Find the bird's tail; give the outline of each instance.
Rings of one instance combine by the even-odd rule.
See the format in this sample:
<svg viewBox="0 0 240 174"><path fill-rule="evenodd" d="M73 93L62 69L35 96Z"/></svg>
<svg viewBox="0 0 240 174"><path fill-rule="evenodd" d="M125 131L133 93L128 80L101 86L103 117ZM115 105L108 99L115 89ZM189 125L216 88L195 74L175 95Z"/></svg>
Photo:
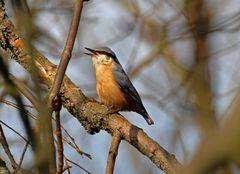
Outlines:
<svg viewBox="0 0 240 174"><path fill-rule="evenodd" d="M146 111L145 109L144 111L140 113L144 118L149 125L155 124L154 123L154 122L151 118Z"/></svg>

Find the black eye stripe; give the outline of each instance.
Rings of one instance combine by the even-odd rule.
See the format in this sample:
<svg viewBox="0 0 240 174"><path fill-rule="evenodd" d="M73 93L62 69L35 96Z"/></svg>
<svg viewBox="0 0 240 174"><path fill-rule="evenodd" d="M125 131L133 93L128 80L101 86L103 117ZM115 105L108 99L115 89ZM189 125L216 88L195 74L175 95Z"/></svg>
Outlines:
<svg viewBox="0 0 240 174"><path fill-rule="evenodd" d="M107 52L102 51L98 53L103 54L104 54L110 57L114 57L116 56L112 54Z"/></svg>
<svg viewBox="0 0 240 174"><path fill-rule="evenodd" d="M114 60L116 56L110 53L103 51L98 51L99 54L101 54L108 55L106 56L113 58Z"/></svg>
<svg viewBox="0 0 240 174"><path fill-rule="evenodd" d="M108 52L104 51L97 51L97 53L106 55L106 56L110 57L115 61L119 63L119 61L117 59L115 54L112 54Z"/></svg>

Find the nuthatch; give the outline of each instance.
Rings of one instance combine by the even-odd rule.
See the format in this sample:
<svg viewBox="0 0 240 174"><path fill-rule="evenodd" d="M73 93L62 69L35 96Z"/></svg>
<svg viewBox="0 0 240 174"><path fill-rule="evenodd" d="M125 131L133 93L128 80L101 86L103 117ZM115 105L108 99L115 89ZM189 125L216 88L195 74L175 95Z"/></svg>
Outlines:
<svg viewBox="0 0 240 174"><path fill-rule="evenodd" d="M138 93L126 74L118 60L115 54L110 48L105 47L101 47L95 49L85 48L92 53L84 53L91 56L95 68L96 74L96 87L97 93L102 103L109 107L115 111L134 111L142 115L149 125L154 124L153 120L149 116L144 106Z"/></svg>

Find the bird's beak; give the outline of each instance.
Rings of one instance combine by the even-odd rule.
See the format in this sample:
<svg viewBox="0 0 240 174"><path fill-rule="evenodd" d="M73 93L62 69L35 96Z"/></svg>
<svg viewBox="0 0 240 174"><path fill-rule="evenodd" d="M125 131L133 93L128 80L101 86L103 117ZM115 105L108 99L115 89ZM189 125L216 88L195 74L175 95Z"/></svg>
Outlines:
<svg viewBox="0 0 240 174"><path fill-rule="evenodd" d="M96 54L96 51L92 49L86 47L84 48L92 53L83 53L90 56L92 56L94 54Z"/></svg>

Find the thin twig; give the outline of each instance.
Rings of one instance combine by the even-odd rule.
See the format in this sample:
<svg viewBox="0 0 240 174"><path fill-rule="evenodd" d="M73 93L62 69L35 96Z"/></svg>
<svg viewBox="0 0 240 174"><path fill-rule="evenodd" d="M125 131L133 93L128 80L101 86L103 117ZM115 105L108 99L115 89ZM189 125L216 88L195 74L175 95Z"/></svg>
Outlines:
<svg viewBox="0 0 240 174"><path fill-rule="evenodd" d="M65 165L66 166L71 166L69 167L66 169L68 173L68 174L72 173L70 171L70 169L72 166L69 165L67 159L66 161L66 157L65 159L64 157ZM65 171L65 167L62 169Z"/></svg>
<svg viewBox="0 0 240 174"><path fill-rule="evenodd" d="M74 149L75 149L77 153L78 153L82 156L83 155L89 158L90 159L92 159L91 155L87 153L86 153L79 149L81 148L77 147L79 146L74 144L73 143L66 138L67 137L62 136L63 141L65 142Z"/></svg>
<svg viewBox="0 0 240 174"><path fill-rule="evenodd" d="M166 45L166 43L167 42L163 41L161 42L156 46L155 46L149 55L145 58L129 72L129 76L132 78L135 78L138 73L145 67L154 61L162 52L162 51Z"/></svg>
<svg viewBox="0 0 240 174"><path fill-rule="evenodd" d="M75 40L77 33L81 15L83 4L83 0L75 0L73 6L73 14L69 31L65 47L61 56L61 58L53 84L49 92L49 102L51 102L59 92L68 64L71 58L71 56Z"/></svg>
<svg viewBox="0 0 240 174"><path fill-rule="evenodd" d="M50 107L50 105L55 97L56 97L60 90L61 85L69 62L71 58L71 54L73 49L74 43L78 29L81 13L83 5L83 1L81 0L75 0L73 6L73 14L67 40L65 46L64 50L61 56L61 58L54 81L48 95L48 103ZM51 164L51 168L53 168L55 164L55 158L53 159L51 159L50 164ZM50 142L52 143L52 148L54 149L53 137L49 137L51 138ZM52 115L52 111L48 114L51 115ZM50 122L49 120L49 124L51 124Z"/></svg>
<svg viewBox="0 0 240 174"><path fill-rule="evenodd" d="M0 143L1 143L3 148L9 159L14 170L18 168L18 165L15 160L11 152L5 136L1 125L0 123Z"/></svg>
<svg viewBox="0 0 240 174"><path fill-rule="evenodd" d="M92 159L91 155L81 150L80 149L76 143L75 140L66 129L62 126L61 125L62 130L66 133L73 143L73 144L69 141L63 136L62 135L63 140L75 149L80 155L84 155L90 159Z"/></svg>
<svg viewBox="0 0 240 174"><path fill-rule="evenodd" d="M11 103L13 102L10 102L10 101L3 98L0 98L0 102L7 103L5 104ZM35 107L31 105L24 104L24 107L33 108L34 110ZM19 106L17 104L14 105ZM10 105L11 105L12 104L10 104Z"/></svg>
<svg viewBox="0 0 240 174"><path fill-rule="evenodd" d="M21 156L19 162L18 168L16 171L20 170L18 169L20 168L21 168L22 163L26 152L29 144L29 141L26 143Z"/></svg>
<svg viewBox="0 0 240 174"><path fill-rule="evenodd" d="M81 155L84 155L90 159L92 159L91 155L81 150L76 143L75 140L70 134L67 130L63 125L61 125L61 129L66 133L71 140L70 142L66 137L62 135L62 137L63 141L67 143L69 145L74 149L77 150L75 151ZM56 119L52 117L52 121L53 119L56 123Z"/></svg>
<svg viewBox="0 0 240 174"><path fill-rule="evenodd" d="M136 40L133 48L129 57L129 59L127 64L128 66L126 72L128 72L126 73L131 72L133 63L131 63L129 62L134 62L137 57L136 58L140 45L141 45L141 41L143 37L145 29L145 25L141 24L140 31Z"/></svg>
<svg viewBox="0 0 240 174"><path fill-rule="evenodd" d="M71 140L70 142L66 137L65 138L62 134L62 137L63 141L67 143L69 145L74 149L76 150L76 152L89 158L90 159L92 159L91 155L81 150L76 143L75 140L66 129L66 128L63 127L63 125L61 125L61 129L66 133ZM0 102L2 102L13 107L17 109L19 109L19 106L17 104L5 99L1 98L0 97ZM28 140L12 128L0 120L0 122L10 129L11 130L13 131L17 134L27 142L28 142ZM27 110L25 111L27 111L26 115L29 116L35 120L36 120L36 116L32 114L32 113ZM56 119L52 117L53 120L56 121ZM29 106L27 105L23 105L27 107Z"/></svg>
<svg viewBox="0 0 240 174"><path fill-rule="evenodd" d="M85 169L81 166L73 161L69 159L65 156L64 157L67 162L68 160L68 162L73 164L78 167L84 171L88 174L91 174L91 172L89 172L89 171Z"/></svg>
<svg viewBox="0 0 240 174"><path fill-rule="evenodd" d="M62 172L63 172L67 170L69 171L70 167L71 168L73 167L69 165L67 165L63 166L63 168Z"/></svg>
<svg viewBox="0 0 240 174"><path fill-rule="evenodd" d="M16 88L14 83L13 82L9 77L9 72L8 68L5 64L0 54L0 73L1 73L3 78L5 82L8 87L9 94L15 99L19 106L19 110L20 116L26 131L30 141L31 141L33 149L34 151L35 149L35 136L30 123L29 118L25 116L25 115L27 111L25 110L21 95L20 94Z"/></svg>
<svg viewBox="0 0 240 174"><path fill-rule="evenodd" d="M69 165L68 162L69 162L80 168L86 172L86 173L91 174L91 173L78 164L67 158L64 154L65 153L62 153L63 159L65 162L65 164L62 168L62 173L66 170L67 170L69 174L70 174L70 168L73 167ZM54 140L57 145L58 142L55 138ZM71 142L70 143L71 145Z"/></svg>
<svg viewBox="0 0 240 174"><path fill-rule="evenodd" d="M55 135L56 133L57 139L57 144L58 160L58 164L57 162L58 166L57 173L60 174L63 172L63 148L62 135L61 128L60 115L60 111L62 106L61 99L59 95L58 94L54 100L53 99L52 106L54 113L55 111L56 128Z"/></svg>
<svg viewBox="0 0 240 174"><path fill-rule="evenodd" d="M18 132L8 125L2 121L0 119L0 123L7 127L7 128L11 130L19 136L26 142L29 143L29 141L23 136Z"/></svg>
<svg viewBox="0 0 240 174"><path fill-rule="evenodd" d="M6 100L2 98L0 98L0 102L4 103L13 107L17 109L20 109L20 106L19 105L8 100ZM25 114L30 117L34 119L35 120L36 120L36 116L31 113L27 110L24 110L27 112ZM26 106L25 104L24 106Z"/></svg>
<svg viewBox="0 0 240 174"><path fill-rule="evenodd" d="M19 91L35 106L35 108L37 107L39 102L38 102L37 98L33 95L31 91L25 87L25 85L14 76L10 74L9 73L9 77L13 82Z"/></svg>
<svg viewBox="0 0 240 174"><path fill-rule="evenodd" d="M11 130L23 139L26 143L25 147L24 148L23 152L20 158L20 161L17 167L15 172L19 171L21 168L21 167L23 160L25 154L28 146L30 144L31 145L29 141L30 140L28 140L18 132L14 129L2 121L0 119L0 123L4 125L6 127Z"/></svg>
<svg viewBox="0 0 240 174"><path fill-rule="evenodd" d="M119 143L120 145L121 139L121 135L120 133L116 131L117 132L113 134L112 141L109 151L107 162L106 170L105 173L108 174L113 174L115 162L116 157L118 153Z"/></svg>

